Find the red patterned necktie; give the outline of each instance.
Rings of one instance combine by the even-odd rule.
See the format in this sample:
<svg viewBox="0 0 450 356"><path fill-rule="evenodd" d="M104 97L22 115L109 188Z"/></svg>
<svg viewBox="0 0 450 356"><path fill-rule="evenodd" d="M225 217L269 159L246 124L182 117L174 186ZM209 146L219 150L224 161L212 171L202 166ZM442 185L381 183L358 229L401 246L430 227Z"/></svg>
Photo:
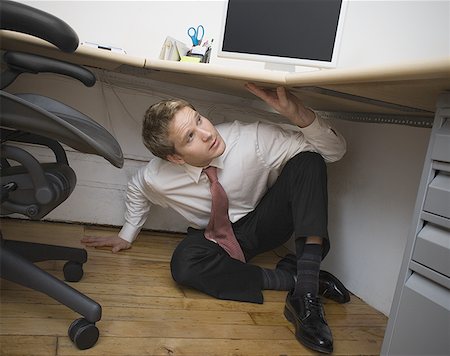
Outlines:
<svg viewBox="0 0 450 356"><path fill-rule="evenodd" d="M209 166L203 170L210 180L210 188L212 200L211 215L208 225L205 231L205 237L209 240L214 240L233 258L245 262L245 258L241 248L234 234L228 215L228 199L225 191L218 180L216 167Z"/></svg>

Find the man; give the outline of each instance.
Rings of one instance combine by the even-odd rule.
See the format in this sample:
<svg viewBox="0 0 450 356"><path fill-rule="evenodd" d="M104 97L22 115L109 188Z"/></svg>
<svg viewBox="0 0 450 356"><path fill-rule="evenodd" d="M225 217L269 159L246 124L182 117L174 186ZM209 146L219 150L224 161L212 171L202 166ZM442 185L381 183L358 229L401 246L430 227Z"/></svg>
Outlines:
<svg viewBox="0 0 450 356"><path fill-rule="evenodd" d="M230 122L215 126L183 100L166 100L151 106L146 112L143 127L143 143L156 156L130 180L127 192L125 223L118 235L112 238L85 238L81 241L88 246L111 246L113 252L129 248L145 222L152 204L173 208L185 217L191 224L186 237L175 249L171 263L172 276L178 283L190 286L218 298L263 303L262 289L288 290L284 315L296 327L296 337L302 344L321 352L332 352L333 346L331 332L325 320L319 296L327 296L341 303L349 300L349 294L343 285L329 273L320 270L320 262L329 250L327 227L327 185L325 161L330 162L340 159L345 152L345 140L310 109L306 108L299 99L282 87L270 91L247 83L246 88L288 119L298 128L286 129L275 124ZM274 271L246 263L255 256L273 249L288 241L293 233L296 240L296 257L290 254L280 261Z"/></svg>

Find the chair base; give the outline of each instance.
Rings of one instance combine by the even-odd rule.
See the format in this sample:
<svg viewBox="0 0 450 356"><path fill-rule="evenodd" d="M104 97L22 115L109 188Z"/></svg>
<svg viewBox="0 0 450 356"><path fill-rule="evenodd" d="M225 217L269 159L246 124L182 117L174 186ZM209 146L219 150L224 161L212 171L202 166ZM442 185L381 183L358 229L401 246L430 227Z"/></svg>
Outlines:
<svg viewBox="0 0 450 356"><path fill-rule="evenodd" d="M101 319L101 306L95 301L33 264L35 262L49 260L65 260L69 261L66 265L64 269L66 280L75 281L81 280L82 272L82 264L87 261L87 254L85 250L81 249L49 245L18 241L5 240L0 237L0 276L5 279L43 293L47 295L80 314L84 317L83 330L89 330L89 336L81 338L82 342L76 342L77 338L71 338L78 348L86 349L93 346L98 338L98 330L94 324ZM77 334L72 326L69 329L69 335ZM65 268L68 264L70 268Z"/></svg>

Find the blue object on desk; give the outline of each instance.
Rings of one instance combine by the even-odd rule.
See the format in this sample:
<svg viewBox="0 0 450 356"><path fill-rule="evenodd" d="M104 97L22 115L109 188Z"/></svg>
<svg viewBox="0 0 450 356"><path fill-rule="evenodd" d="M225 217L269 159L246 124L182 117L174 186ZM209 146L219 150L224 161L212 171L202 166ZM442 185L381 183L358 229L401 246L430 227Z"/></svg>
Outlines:
<svg viewBox="0 0 450 356"><path fill-rule="evenodd" d="M187 33L192 40L193 46L195 46L200 45L204 35L204 27L201 25L199 25L196 30L194 27L192 27L188 28Z"/></svg>

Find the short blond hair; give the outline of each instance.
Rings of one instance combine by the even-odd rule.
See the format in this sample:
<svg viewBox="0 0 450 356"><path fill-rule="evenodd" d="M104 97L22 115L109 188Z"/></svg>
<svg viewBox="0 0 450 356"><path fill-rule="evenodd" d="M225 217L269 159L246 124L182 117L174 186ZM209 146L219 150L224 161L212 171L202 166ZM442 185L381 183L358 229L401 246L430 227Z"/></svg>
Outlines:
<svg viewBox="0 0 450 356"><path fill-rule="evenodd" d="M196 109L187 101L180 99L170 99L161 101L150 106L145 113L144 118L142 132L142 137L144 145L150 150L152 154L163 159L167 159L167 155L176 154L174 144L169 139L169 126L174 117L177 112L186 107L189 107L194 110Z"/></svg>

